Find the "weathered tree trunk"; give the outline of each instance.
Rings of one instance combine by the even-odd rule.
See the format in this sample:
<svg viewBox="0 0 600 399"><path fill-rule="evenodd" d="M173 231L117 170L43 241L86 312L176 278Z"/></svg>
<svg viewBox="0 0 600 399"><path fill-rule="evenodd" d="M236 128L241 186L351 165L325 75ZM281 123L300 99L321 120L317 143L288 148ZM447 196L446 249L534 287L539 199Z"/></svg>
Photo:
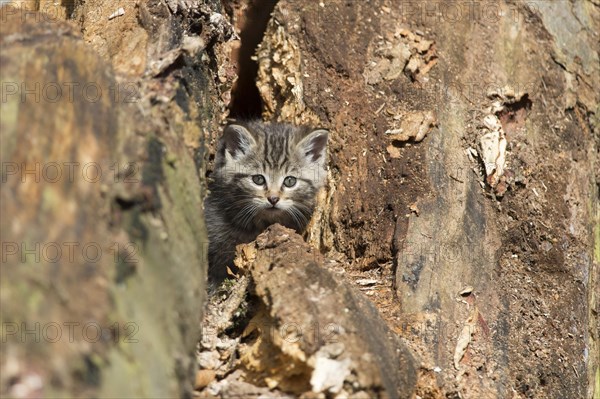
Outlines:
<svg viewBox="0 0 600 399"><path fill-rule="evenodd" d="M264 117L330 128L330 180L306 237L309 243L322 251L332 269L341 271L367 293L392 329L406 341L420 363L416 394L423 398L595 398L600 394L599 341L600 196L599 53L600 9L597 0L481 3L437 2L280 0L275 7L253 65L249 57L267 19L260 6L273 7L274 0L258 1L174 0L118 3L111 0L62 1L4 1L0 12L1 140L2 190L0 195L2 259L0 287L2 338L0 389L5 396L173 397L189 395L204 292L206 245L202 211L205 169L228 99L233 116L256 116L260 96ZM283 273L284 262L277 262L279 280L262 280L260 262L254 271L259 295L268 298L277 286L270 317L302 324L311 317L328 317L328 306L287 315L284 303L299 292L277 285L301 274L307 259L290 258L290 274ZM386 383L377 385L406 397L413 376L385 366L395 362L384 355L374 373ZM240 51L229 19L245 19ZM357 329L369 348L375 348L362 327ZM257 68L258 93L249 85ZM231 92L236 73L244 78ZM372 307L357 306L354 311L369 313ZM378 334L390 333L376 321ZM235 386L247 394L248 383Z"/></svg>
<svg viewBox="0 0 600 399"><path fill-rule="evenodd" d="M308 238L330 254L336 252L368 276L373 267L390 276L394 262L393 281L400 308L390 311L389 295L381 291L372 296L390 322L422 357L422 377L418 393L423 397L592 397L598 372L599 212L599 94L598 33L600 10L594 1L470 3L364 2L331 1L307 4L299 1L280 1L258 53L259 83L267 115L331 127L331 184ZM488 130L485 117L497 120L508 143L504 175L496 182L491 174L486 183L480 139ZM436 119L438 125L419 141Z"/></svg>
<svg viewBox="0 0 600 399"><path fill-rule="evenodd" d="M2 172L1 211L2 268L1 291L2 317L2 395L14 397L168 397L187 396L191 392L204 295L206 236L202 211L203 177L200 170L205 132L215 129L223 107L215 85L215 50L229 37L227 21L209 17L221 9L202 3L192 10L172 1L173 11L161 2L116 3L90 0L65 7L54 2L14 2L1 9L0 59L2 83L1 139ZM71 23L60 20L71 14ZM29 12L40 7L45 13Z"/></svg>

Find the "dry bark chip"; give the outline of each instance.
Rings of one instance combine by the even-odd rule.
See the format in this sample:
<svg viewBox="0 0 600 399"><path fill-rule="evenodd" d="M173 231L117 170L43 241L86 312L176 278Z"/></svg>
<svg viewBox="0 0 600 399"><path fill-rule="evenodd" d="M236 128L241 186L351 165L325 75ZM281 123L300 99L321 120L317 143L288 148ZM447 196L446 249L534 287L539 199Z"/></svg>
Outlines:
<svg viewBox="0 0 600 399"><path fill-rule="evenodd" d="M419 142L423 140L426 135L437 125L437 119L432 111L417 111L405 115L402 119L399 127L388 129L385 133L387 138L394 141L398 141L402 142L411 141Z"/></svg>

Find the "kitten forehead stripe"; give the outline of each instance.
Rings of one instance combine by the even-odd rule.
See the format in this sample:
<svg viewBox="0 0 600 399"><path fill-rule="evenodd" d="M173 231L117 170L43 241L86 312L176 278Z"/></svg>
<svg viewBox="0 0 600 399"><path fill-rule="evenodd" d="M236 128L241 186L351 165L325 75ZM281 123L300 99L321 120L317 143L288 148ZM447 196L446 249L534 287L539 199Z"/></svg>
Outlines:
<svg viewBox="0 0 600 399"><path fill-rule="evenodd" d="M269 155L273 163L276 167L278 167L280 162L281 148L281 139L280 141L278 136L272 136L271 139L273 142L273 149L270 153Z"/></svg>
<svg viewBox="0 0 600 399"><path fill-rule="evenodd" d="M264 159L266 164L267 164L272 168L273 166L268 158L269 150L268 143L268 139L267 139L265 140L264 141L264 155L265 153ZM263 166L264 168L264 164L263 162Z"/></svg>
<svg viewBox="0 0 600 399"><path fill-rule="evenodd" d="M279 167L281 162L281 158L283 154L282 140L285 136L282 137L273 135L272 138L273 142L273 150L272 150L270 155L272 159L273 163L276 167Z"/></svg>

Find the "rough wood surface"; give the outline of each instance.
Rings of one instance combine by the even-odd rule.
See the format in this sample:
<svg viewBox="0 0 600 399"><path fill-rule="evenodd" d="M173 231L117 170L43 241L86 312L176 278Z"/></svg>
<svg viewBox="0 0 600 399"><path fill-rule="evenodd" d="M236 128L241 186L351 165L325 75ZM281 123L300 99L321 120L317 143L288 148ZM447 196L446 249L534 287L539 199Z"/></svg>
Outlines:
<svg viewBox="0 0 600 399"><path fill-rule="evenodd" d="M599 49L597 35L600 12L596 1L506 2L469 9L465 4L332 1L308 4L291 0L279 1L258 53L259 85L268 115L330 127L330 185L308 235L309 241L336 258L354 278L382 280L382 287L369 292L387 319L421 356L423 366L418 394L425 397L503 398L508 397L592 397L599 371L598 354L599 230L599 166L600 127L598 121ZM486 130L486 114L498 119L507 142L504 177L486 182L479 144ZM400 141L393 137L422 137L409 122L416 113L432 112L438 124L420 141ZM473 287L469 294L458 294L467 286Z"/></svg>
<svg viewBox="0 0 600 399"><path fill-rule="evenodd" d="M396 333L388 326L375 307L366 296L347 282L342 275L327 266L330 262L311 247L295 232L280 225L270 227L253 242L239 246L236 264L239 268L239 276L224 283L210 298L203 324L203 337L199 346L198 361L200 368L213 374L213 380L198 388L199 397L212 396L224 398L240 395L248 397L291 397L412 398L415 391L418 363Z"/></svg>
<svg viewBox="0 0 600 399"><path fill-rule="evenodd" d="M330 322L336 309L351 308L353 313L337 318L353 345L329 348L328 356L352 359L362 344L377 359L360 359L357 372L368 387L408 395L414 376L408 354L397 359L381 353L398 348L398 338L373 339L395 331L418 358L416 394L423 398L595 398L600 391L599 344L600 192L599 55L600 8L597 0L481 3L433 2L279 0L257 51L257 83L265 117L322 126L331 130L329 154L330 180L306 237L313 249L325 253L327 268L354 283L371 299L388 324L382 326L372 307L311 262L318 258L295 237L256 243L259 252L300 249L294 259L281 256L253 270L263 304L253 321ZM221 395L263 395L339 386L339 373L312 378L317 363L326 371L334 358L316 359L317 342L255 346L277 356L270 367L251 351L242 359L258 387L244 381L241 373L224 376L221 369L193 373L204 289L205 237L202 215L203 181L237 73L245 76L244 91L252 87L248 58L255 48L240 48L246 64L234 65L239 42L230 21L247 18L247 36L259 37L252 24L265 17L259 0L143 0L117 4L111 0L39 1L17 0L0 9L0 60L2 84L0 119L2 269L0 283L2 339L0 387L2 396L52 396L168 397L189 395L193 386L222 386ZM506 148L486 155L480 138L490 132L489 116L500 124ZM482 161L506 157L503 176ZM296 355L306 358L296 370L283 367ZM224 342L234 358L240 341ZM309 296L329 291L312 307ZM96 261L88 260L98 247L103 253ZM258 104L241 104L238 115ZM407 367L389 374L396 363ZM362 319L376 320L365 328Z"/></svg>
<svg viewBox="0 0 600 399"><path fill-rule="evenodd" d="M384 322L371 302L364 296L322 267L323 261L292 231L276 225L258 237L256 244L257 250L256 259L250 267L250 272L256 284L256 293L264 302L271 319L277 322L276 327L287 326L291 336L298 333L298 340L293 343L305 356L307 363L314 368L311 380L312 386L319 372L319 363L323 360L334 359L339 365L348 363L348 374L345 381L347 392L365 391L370 397L412 398L416 377L416 364L406 347ZM352 381L358 381L358 386L352 386Z"/></svg>
<svg viewBox="0 0 600 399"><path fill-rule="evenodd" d="M1 115L2 190L1 195L2 266L0 287L2 308L2 396L61 397L77 396L124 397L173 397L190 395L196 370L194 354L200 331L206 268L206 235L202 217L203 179L200 168L205 130L219 122L215 112L221 109L212 77L214 70L198 58L226 39L214 33L210 47L198 36L168 30L169 26L191 21L152 2L141 2L138 8L127 8L127 17L135 32L161 31L164 40L134 48L145 56L129 60L138 68L129 67L115 53L127 54L128 39L118 43L109 40L121 35L120 19L90 18L109 11L100 1L85 1L85 7L73 2L84 26L60 20L64 17L32 12L11 4L1 9L0 59L3 97ZM92 26L106 34L108 51L97 53L97 42L89 37ZM204 35L213 34L205 19Z"/></svg>

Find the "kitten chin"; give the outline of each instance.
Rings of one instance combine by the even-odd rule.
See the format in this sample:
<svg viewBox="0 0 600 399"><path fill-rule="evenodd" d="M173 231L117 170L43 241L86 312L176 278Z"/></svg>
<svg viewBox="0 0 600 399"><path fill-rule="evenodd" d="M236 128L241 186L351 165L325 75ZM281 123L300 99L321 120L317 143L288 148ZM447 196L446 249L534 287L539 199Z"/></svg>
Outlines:
<svg viewBox="0 0 600 399"><path fill-rule="evenodd" d="M303 126L255 121L248 121L227 126L224 130L218 145L212 182L208 184L210 192L205 201L205 214L209 240L209 283L213 288L227 277L227 267L235 271L233 264L236 245L253 241L267 226L278 223L302 233L314 212L316 193L326 182L326 160L328 131L320 129L316 130Z"/></svg>
<svg viewBox="0 0 600 399"><path fill-rule="evenodd" d="M257 215L255 219L255 225L259 232L258 234L271 225L277 223L284 225L286 227L294 229L299 233L303 233L302 232L306 226L298 223L284 210L279 208L266 208Z"/></svg>

